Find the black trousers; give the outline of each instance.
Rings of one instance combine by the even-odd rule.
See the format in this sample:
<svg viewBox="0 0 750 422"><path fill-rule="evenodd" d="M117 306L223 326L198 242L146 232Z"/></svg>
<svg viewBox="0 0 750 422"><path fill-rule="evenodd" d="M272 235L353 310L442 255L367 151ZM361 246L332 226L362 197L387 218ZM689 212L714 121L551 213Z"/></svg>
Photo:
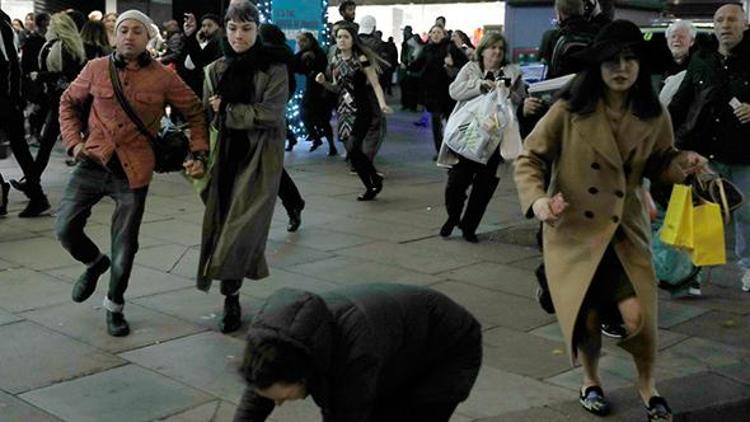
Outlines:
<svg viewBox="0 0 750 422"><path fill-rule="evenodd" d="M431 112L431 122L433 135L433 139L436 151L439 152L442 145L443 139L443 121L447 119L447 115L443 112Z"/></svg>
<svg viewBox="0 0 750 422"><path fill-rule="evenodd" d="M118 304L124 304L124 294L127 288L135 256L139 246L138 239L148 188L130 189L127 178L115 174L99 165L86 160L80 163L71 176L59 206L55 228L57 238L74 259L85 264L92 263L101 253L96 244L85 234L84 229L92 208L106 195L116 202L111 224L111 277L108 294L109 299Z"/></svg>
<svg viewBox="0 0 750 422"><path fill-rule="evenodd" d="M453 166L448 172L449 176L445 191L445 203L449 220L455 225L459 225L462 230L467 233L475 233L478 226L495 191L499 182L496 172L501 159L497 149L486 165L459 156L459 163ZM466 191L471 185L471 193L464 213L464 204L467 198Z"/></svg>
<svg viewBox="0 0 750 422"><path fill-rule="evenodd" d="M27 181L32 181L36 179L36 175L34 159L30 151L29 146L25 139L24 118L22 110L9 109L2 117L2 125L8 136L12 152L22 171Z"/></svg>
<svg viewBox="0 0 750 422"><path fill-rule="evenodd" d="M331 109L329 105L325 104L325 100L321 100L319 104L303 104L302 109L302 120L307 132L314 141L321 141L324 136L327 140L330 147L334 147L334 137L332 127L330 123L331 115Z"/></svg>
<svg viewBox="0 0 750 422"><path fill-rule="evenodd" d="M304 208L304 201L300 193L293 180L285 169L283 169L280 182L278 194L279 200L281 198L282 204L287 212L288 213L293 210Z"/></svg>

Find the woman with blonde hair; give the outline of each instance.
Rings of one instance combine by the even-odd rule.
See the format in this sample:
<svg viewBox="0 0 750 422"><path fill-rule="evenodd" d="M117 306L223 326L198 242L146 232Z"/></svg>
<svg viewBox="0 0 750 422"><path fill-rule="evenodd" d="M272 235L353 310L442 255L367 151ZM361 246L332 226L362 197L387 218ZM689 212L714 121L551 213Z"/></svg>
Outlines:
<svg viewBox="0 0 750 422"><path fill-rule="evenodd" d="M115 47L115 33L114 35L115 28L115 24L117 20L118 14L113 12L111 13L106 13L100 21L104 23L108 40L110 47Z"/></svg>
<svg viewBox="0 0 750 422"><path fill-rule="evenodd" d="M19 217L36 217L49 210L50 205L41 187L41 177L48 163L53 146L60 133L59 119L59 104L62 93L76 77L86 61L86 54L83 42L73 19L65 12L52 15L45 37L47 41L44 45L39 55L40 72L31 72L30 79L40 81L43 85L43 90L50 105L42 127L39 141L40 146L31 171L26 174L24 180L11 182L15 188L25 193L30 199L25 209L20 213Z"/></svg>
<svg viewBox="0 0 750 422"><path fill-rule="evenodd" d="M336 52L329 66L328 73L332 79L330 83L322 72L317 74L316 81L328 89L338 94L338 137L345 143L352 166L366 188L365 192L358 196L357 200L366 201L374 199L382 189L382 178L373 165L372 158L382 142L384 135L384 122L383 113L392 113L391 109L386 103L384 94L378 79L378 75L387 63L374 52L360 42L355 28L348 24L343 24L336 29Z"/></svg>

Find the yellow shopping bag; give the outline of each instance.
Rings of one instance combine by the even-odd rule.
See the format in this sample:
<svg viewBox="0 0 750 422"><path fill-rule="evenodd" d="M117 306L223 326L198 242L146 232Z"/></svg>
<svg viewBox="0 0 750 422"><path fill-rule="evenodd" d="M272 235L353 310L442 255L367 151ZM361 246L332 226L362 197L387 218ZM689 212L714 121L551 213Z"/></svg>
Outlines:
<svg viewBox="0 0 750 422"><path fill-rule="evenodd" d="M693 240L693 216L692 191L690 186L676 184L673 187L660 235L661 242L674 247L686 249L692 249L694 245Z"/></svg>
<svg viewBox="0 0 750 422"><path fill-rule="evenodd" d="M706 202L693 208L693 248L690 254L691 260L695 266L721 265L726 263L725 243L724 232L724 223L722 216L721 208L718 204L710 202Z"/></svg>

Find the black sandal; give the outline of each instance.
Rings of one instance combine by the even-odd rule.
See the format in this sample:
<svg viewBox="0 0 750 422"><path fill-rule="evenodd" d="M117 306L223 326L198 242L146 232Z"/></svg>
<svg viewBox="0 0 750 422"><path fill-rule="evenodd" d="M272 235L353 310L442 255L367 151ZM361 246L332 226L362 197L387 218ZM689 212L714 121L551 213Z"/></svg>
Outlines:
<svg viewBox="0 0 750 422"><path fill-rule="evenodd" d="M672 411L667 402L663 397L659 396L652 396L649 400L648 404L646 407L648 421L668 422L672 422Z"/></svg>
<svg viewBox="0 0 750 422"><path fill-rule="evenodd" d="M581 394L579 391L579 402L585 410L599 416L603 416L609 413L610 409L609 403L605 399L603 391L600 386L588 386Z"/></svg>

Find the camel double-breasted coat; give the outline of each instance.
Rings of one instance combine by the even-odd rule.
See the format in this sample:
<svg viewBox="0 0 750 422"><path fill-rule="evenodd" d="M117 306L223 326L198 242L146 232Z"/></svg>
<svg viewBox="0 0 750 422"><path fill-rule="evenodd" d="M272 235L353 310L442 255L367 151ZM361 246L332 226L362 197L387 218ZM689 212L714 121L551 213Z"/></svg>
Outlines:
<svg viewBox="0 0 750 422"><path fill-rule="evenodd" d="M552 297L571 361L576 361L576 346L573 342L576 323L584 298L607 247L611 244L633 286L642 311L641 326L619 345L633 354L654 356L657 338L657 283L651 260L651 242L650 225L643 199L642 181L644 177L665 182L677 182L684 177L675 158L680 155L673 145L672 126L666 109L656 118L641 119L629 112L624 115L618 129L614 132L601 99L593 113L577 114L570 112L567 102L560 100L554 104L525 141L524 150L515 162L515 178L523 211L528 218L533 217L532 205L537 199L561 192L569 205L554 224L544 224L543 233L544 262ZM545 176L548 172L551 176L549 187L545 187Z"/></svg>

